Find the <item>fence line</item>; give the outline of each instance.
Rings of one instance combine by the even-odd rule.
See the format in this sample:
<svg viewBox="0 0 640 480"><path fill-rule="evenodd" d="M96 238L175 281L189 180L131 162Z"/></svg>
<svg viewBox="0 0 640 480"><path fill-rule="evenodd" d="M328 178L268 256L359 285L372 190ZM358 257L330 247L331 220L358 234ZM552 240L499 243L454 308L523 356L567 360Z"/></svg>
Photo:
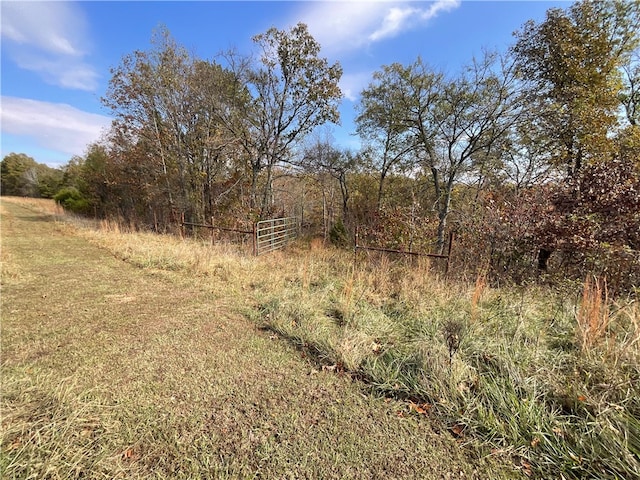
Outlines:
<svg viewBox="0 0 640 480"><path fill-rule="evenodd" d="M213 225L205 224L201 224L188 222L184 222L180 225L186 226L199 227L213 229L221 231L232 232L244 234L253 234L253 231L243 230L217 226Z"/></svg>
<svg viewBox="0 0 640 480"><path fill-rule="evenodd" d="M394 253L404 255L408 255L428 257L446 259L445 274L447 274L449 269L451 256L452 247L454 239L454 233L450 232L449 236L448 249L447 254L437 254L409 251L385 248L359 245L359 235L357 227L354 236L354 255L359 250L378 251L388 253Z"/></svg>
<svg viewBox="0 0 640 480"><path fill-rule="evenodd" d="M184 237L184 226L207 228L212 230L211 240L214 244L214 230L239 233L252 236L253 252L256 256L283 248L297 237L299 228L297 217L286 217L260 221L254 224L252 230L237 229L215 226L213 216L210 225L190 222L185 222L183 213L181 224L181 232ZM446 259L445 274L448 273L450 264L452 247L454 239L454 233L450 231L447 254L435 254L361 245L359 243L359 234L356 226L354 237L354 255L359 250L377 251L388 253Z"/></svg>
<svg viewBox="0 0 640 480"><path fill-rule="evenodd" d="M219 231L232 232L252 236L252 248L254 256L270 252L284 247L297 237L299 228L297 218L290 217L266 220L255 223L252 230L236 229L214 225L214 217L211 218L211 224L204 224L184 221L184 215L183 213L180 224L182 237L186 235L184 228L186 226L211 229L211 243L214 244L214 231Z"/></svg>
<svg viewBox="0 0 640 480"><path fill-rule="evenodd" d="M215 231L221 231L237 233L247 235L252 235L252 244L255 244L255 239L254 230L249 230L237 229L225 227L218 226L214 224L214 217L211 217L211 224L204 224L184 221L184 213L182 213L181 218L180 226L181 228L180 232L183 239L186 235L184 228L186 226L201 228L206 228L211 230L211 244L213 245L215 242ZM255 251L255 245L251 248Z"/></svg>
<svg viewBox="0 0 640 480"><path fill-rule="evenodd" d="M271 252L284 247L297 237L298 231L298 223L297 218L293 217L280 218L260 221L255 224L255 236L254 251L255 255Z"/></svg>

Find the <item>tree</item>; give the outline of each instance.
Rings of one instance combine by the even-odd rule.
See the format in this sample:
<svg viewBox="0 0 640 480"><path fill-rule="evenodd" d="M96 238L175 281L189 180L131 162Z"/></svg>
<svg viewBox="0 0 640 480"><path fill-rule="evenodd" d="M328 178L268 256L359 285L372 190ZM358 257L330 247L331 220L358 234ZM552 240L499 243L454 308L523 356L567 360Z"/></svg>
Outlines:
<svg viewBox="0 0 640 480"><path fill-rule="evenodd" d="M149 52L137 51L124 57L121 64L111 71L112 75L106 95L102 100L115 116L112 128L119 131L118 137L122 140L126 139L132 145L143 141L161 161L161 170L157 175L164 182L166 198L171 208L188 208L186 186L186 172L183 151L183 136L185 132L184 111L186 93L185 88L191 67L191 59L187 52L174 41L167 29L163 28L155 32L152 38L153 49ZM176 204L176 192L183 198L180 204Z"/></svg>
<svg viewBox="0 0 640 480"><path fill-rule="evenodd" d="M555 170L553 166L553 145L542 129L538 127L539 119L536 111L525 106L515 122L505 131L503 136L497 139L495 146L492 150L492 154L497 162L494 172L499 178L495 186L499 187L506 186L512 189L517 196L521 191L534 186L543 184L554 176Z"/></svg>
<svg viewBox="0 0 640 480"><path fill-rule="evenodd" d="M238 139L227 126L228 122L238 122L238 113L250 99L248 91L240 82L233 72L214 62L196 60L193 66L193 70L188 80L188 100L190 119L185 135L185 141L189 179L192 193L191 201L196 211L201 212L201 218L209 218L217 209L220 202L232 192L243 180L245 175L243 154Z"/></svg>
<svg viewBox="0 0 640 480"><path fill-rule="evenodd" d="M413 168L421 168L430 176L433 189L438 220L436 247L437 253L443 253L447 221L451 208L453 190L456 182L465 177L471 177L492 156L498 141L513 124L519 113L519 104L514 87L514 71L510 64L502 61L496 55L485 54L481 61L475 61L458 76L450 79L426 66L421 59L406 67L397 64L386 68L379 78L386 78L384 88L368 88L359 121L373 122L382 133L381 139L396 139L395 145L401 145L396 151L403 155L412 154Z"/></svg>
<svg viewBox="0 0 640 480"><path fill-rule="evenodd" d="M166 29L159 29L152 38L153 48L147 52L138 51L124 57L121 65L113 69L108 91L103 101L115 113L112 138L116 138L121 160L131 157L122 151L127 146L137 153L131 158L148 162L149 183L160 196L154 195L158 202L167 204L174 215L180 211L185 212L188 219L201 220L211 217L218 194L214 185L225 181L217 177L235 174L237 159L236 138L231 135L226 122L230 122L228 112L235 112L241 102L248 99L246 91L232 72L215 63L196 59L177 43ZM141 155L141 148L149 155Z"/></svg>
<svg viewBox="0 0 640 480"><path fill-rule="evenodd" d="M18 196L52 198L59 188L62 181L63 174L60 169L52 168L44 164L37 163L33 158L23 153L11 153L6 155L0 164L0 181L2 189L1 194L9 196Z"/></svg>
<svg viewBox="0 0 640 480"><path fill-rule="evenodd" d="M36 196L37 192L37 177L36 168L37 164L35 160L25 154L9 153L2 161L0 168L2 184L2 194L14 196Z"/></svg>
<svg viewBox="0 0 640 480"><path fill-rule="evenodd" d="M37 171L38 169L38 196L45 198L53 198L56 193L60 188L62 184L63 174L62 170L59 168L53 168L43 164L38 164Z"/></svg>
<svg viewBox="0 0 640 480"><path fill-rule="evenodd" d="M556 215L543 215L536 230L539 234L538 267L546 271L548 258L556 248L568 248L583 252L593 248L593 239L602 237L592 235L588 222L598 220L593 228L608 229L609 217L598 214L600 200L588 193L595 188L623 192L622 196L631 194L632 190L616 187L611 180L618 179L625 183L619 173L624 170L619 144L616 139L622 127L623 109L629 124L634 125L636 117L638 71L634 66L634 53L640 43L640 1L605 0L601 2L579 1L566 10L549 9L545 20L539 24L529 21L523 31L516 34L517 42L513 48L519 69L528 86L529 102L537 111L538 121L531 124L531 130L536 130L538 137L545 139L552 164L564 167L566 185L560 185L550 208ZM611 175L603 175L607 168L611 168ZM589 204L594 210L589 217Z"/></svg>
<svg viewBox="0 0 640 480"><path fill-rule="evenodd" d="M357 132L364 141L378 174L377 210L380 210L382 201L385 181L389 173L404 166L409 168L414 161L412 155L416 148L415 136L411 134L411 129L408 123L411 109L416 108L415 104L410 105L405 102L412 93L423 96L418 101L418 111L413 112L420 117L430 106L431 101L435 98L435 88L439 80L439 75L428 73L422 68L418 79L411 67L405 67L398 63L394 63L373 74L373 81L362 91L360 101L357 107L359 113L356 118ZM419 68L424 67L420 59L414 65ZM420 85L411 85L412 80ZM421 92L415 92L416 87Z"/></svg>
<svg viewBox="0 0 640 480"><path fill-rule="evenodd" d="M624 87L620 93L619 98L624 108L627 119L630 125L635 126L640 125L640 54L636 51L634 55L630 57L630 61L622 67Z"/></svg>
<svg viewBox="0 0 640 480"><path fill-rule="evenodd" d="M538 24L530 20L521 32L516 33L517 42L513 48L522 76L529 80L532 96L541 120L538 125L554 143L555 163L565 166L568 177L576 175L584 163L609 157L614 147L610 136L619 122L618 115L622 91L621 66L627 65L631 54L637 47L640 40L640 1L605 0L600 2L578 1L567 10L550 9L544 21ZM634 104L634 83L630 83L630 94L625 97L631 112ZM630 69L629 80L638 75Z"/></svg>
<svg viewBox="0 0 640 480"><path fill-rule="evenodd" d="M299 23L288 32L272 28L265 33L256 36L252 39L261 51L260 62L254 66L234 58L232 68L237 76L245 81L252 98L241 113L247 123L232 122L228 124L235 137L240 139L242 147L249 159L252 173L252 206L259 208L259 216L263 217L269 212L270 194L274 167L280 162L287 161L293 146L316 127L327 122L337 123L339 119L338 104L342 96L338 83L343 71L338 63L329 66L327 59L319 57L320 46L310 34L306 25ZM265 176L262 191L258 200L258 179L263 172Z"/></svg>
<svg viewBox="0 0 640 480"><path fill-rule="evenodd" d="M302 153L301 165L306 171L321 177L327 175L338 183L341 195L342 217L343 224L347 220L349 208L350 192L347 176L355 170L359 161L358 157L352 152L348 150L342 150L331 144L329 140L324 140L319 138L305 147ZM321 184L323 179L319 179Z"/></svg>

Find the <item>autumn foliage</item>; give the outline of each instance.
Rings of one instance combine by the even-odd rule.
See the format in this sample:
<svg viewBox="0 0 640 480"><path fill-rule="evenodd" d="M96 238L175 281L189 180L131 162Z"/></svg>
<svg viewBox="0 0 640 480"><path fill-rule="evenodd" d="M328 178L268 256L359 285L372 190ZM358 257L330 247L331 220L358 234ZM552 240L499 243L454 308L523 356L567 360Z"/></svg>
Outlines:
<svg viewBox="0 0 640 480"><path fill-rule="evenodd" d="M351 248L357 229L361 243L386 249L445 254L450 233L456 234L449 266L458 276L473 279L479 270L486 271L487 281L522 284L531 281L583 280L588 274L607 278L610 292L632 291L640 282L640 171L639 94L640 3L609 0L602 2L579 1L565 9L551 8L542 22L526 22L508 52L484 52L453 73L440 71L420 57L409 64L381 65L356 102L356 130L363 144L359 150L336 146L327 124L339 122L341 66L320 56L321 48L302 23L287 31L272 29L254 38L256 56L226 52L213 61L196 58L176 42L165 28L154 33L150 50L130 53L115 68L103 101L116 118L107 137L67 164L61 187L73 193L76 210L103 218L115 218L142 229L177 232L180 219L246 229L259 218L297 215L305 234ZM5 187L32 179L34 169L24 172L10 168L10 158L2 162Z"/></svg>

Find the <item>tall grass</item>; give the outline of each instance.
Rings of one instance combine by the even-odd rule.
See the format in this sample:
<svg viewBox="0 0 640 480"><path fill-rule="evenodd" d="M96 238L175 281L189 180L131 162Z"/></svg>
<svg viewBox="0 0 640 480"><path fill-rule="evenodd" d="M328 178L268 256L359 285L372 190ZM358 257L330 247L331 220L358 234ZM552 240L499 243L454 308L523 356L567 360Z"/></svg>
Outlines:
<svg viewBox="0 0 640 480"><path fill-rule="evenodd" d="M587 351L603 338L607 331L611 320L609 309L608 291L605 279L587 277L584 284L582 299L577 315L577 324L579 340L583 351Z"/></svg>
<svg viewBox="0 0 640 480"><path fill-rule="evenodd" d="M11 202L41 213L54 216L61 218L67 216L63 209L60 205L49 199L34 198L26 197L3 197Z"/></svg>
<svg viewBox="0 0 640 480"><path fill-rule="evenodd" d="M143 268L201 277L203 286L220 293L231 306L293 342L323 367L347 372L365 381L376 394L412 401L414 415L427 414L463 442L489 449L493 455L513 458L524 473L550 478L640 478L640 309L637 297L609 298L604 280L586 279L581 294L570 295L541 287L494 289L480 272L474 284L446 280L433 273L428 261L394 260L384 255L358 256L330 248L302 245L264 257L253 258L244 250L228 245L209 246L209 242L139 233L121 234L121 229L103 224L101 230L82 230L82 234L112 251L115 255Z"/></svg>
<svg viewBox="0 0 640 480"><path fill-rule="evenodd" d="M320 358L365 379L379 394L408 399L420 405L429 404L429 415L445 423L461 441L488 446L495 454L515 456L524 472L555 478L634 478L640 475L638 408L640 369L638 304L635 298L613 300L607 297L605 282L586 281L581 299L566 299L550 290L533 287L525 290L490 289L481 274L471 287L444 281L432 275L415 275L415 267L379 258L347 267L347 258L336 258L330 266L332 282L306 282L298 289L262 291L271 300L261 303L261 320L300 345L318 351Z"/></svg>

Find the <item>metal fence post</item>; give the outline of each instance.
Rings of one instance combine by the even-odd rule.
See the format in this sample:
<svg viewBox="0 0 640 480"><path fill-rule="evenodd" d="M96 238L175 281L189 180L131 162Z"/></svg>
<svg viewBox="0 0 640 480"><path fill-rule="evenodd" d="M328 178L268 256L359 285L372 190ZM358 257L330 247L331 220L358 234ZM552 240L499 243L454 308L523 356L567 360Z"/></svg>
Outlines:
<svg viewBox="0 0 640 480"><path fill-rule="evenodd" d="M257 222L254 222L252 226L253 232L252 237L252 241L253 255L256 256L258 255L257 248Z"/></svg>
<svg viewBox="0 0 640 480"><path fill-rule="evenodd" d="M445 270L445 277L448 273L450 265L451 257L452 246L454 238L454 233L452 230L449 235L449 243L448 247L447 260Z"/></svg>

